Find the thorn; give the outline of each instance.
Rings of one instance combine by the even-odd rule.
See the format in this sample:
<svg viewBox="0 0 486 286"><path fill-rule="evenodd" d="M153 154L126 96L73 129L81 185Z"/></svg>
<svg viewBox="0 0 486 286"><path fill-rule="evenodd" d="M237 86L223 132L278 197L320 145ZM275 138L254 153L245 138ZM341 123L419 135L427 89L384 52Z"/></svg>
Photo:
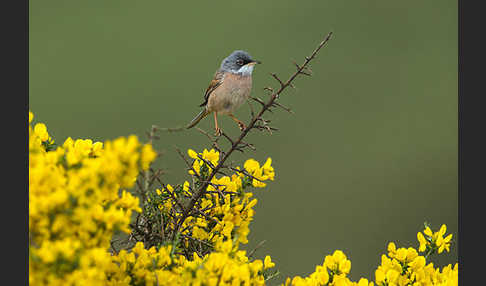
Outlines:
<svg viewBox="0 0 486 286"><path fill-rule="evenodd" d="M294 112L289 108L277 102L274 102L273 104L279 107L292 114L294 114Z"/></svg>
<svg viewBox="0 0 486 286"><path fill-rule="evenodd" d="M273 88L269 87L265 87L262 89L270 92L273 93L274 92Z"/></svg>
<svg viewBox="0 0 486 286"><path fill-rule="evenodd" d="M252 97L250 98L258 102L259 103L264 106L265 104L266 103L262 100L256 97Z"/></svg>
<svg viewBox="0 0 486 286"><path fill-rule="evenodd" d="M272 77L273 77L279 82L281 86L284 86L284 83L279 79L281 78L277 78L279 77L274 73L271 73Z"/></svg>
<svg viewBox="0 0 486 286"><path fill-rule="evenodd" d="M307 72L305 72L302 70L298 73L308 76L312 76L312 74Z"/></svg>
<svg viewBox="0 0 486 286"><path fill-rule="evenodd" d="M296 66L297 70L300 70L301 68L301 66L300 65L295 62L297 61L292 61L295 66Z"/></svg>

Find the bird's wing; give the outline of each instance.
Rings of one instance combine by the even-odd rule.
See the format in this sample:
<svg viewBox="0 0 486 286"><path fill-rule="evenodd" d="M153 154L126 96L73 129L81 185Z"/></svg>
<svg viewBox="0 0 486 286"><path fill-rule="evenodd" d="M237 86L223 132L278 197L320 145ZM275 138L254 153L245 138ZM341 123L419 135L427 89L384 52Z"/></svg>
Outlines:
<svg viewBox="0 0 486 286"><path fill-rule="evenodd" d="M214 76L209 85L209 86L206 91L204 97L204 102L199 106L201 107L205 106L208 102L209 97L212 92L223 83L224 77L224 73L221 71L217 71Z"/></svg>

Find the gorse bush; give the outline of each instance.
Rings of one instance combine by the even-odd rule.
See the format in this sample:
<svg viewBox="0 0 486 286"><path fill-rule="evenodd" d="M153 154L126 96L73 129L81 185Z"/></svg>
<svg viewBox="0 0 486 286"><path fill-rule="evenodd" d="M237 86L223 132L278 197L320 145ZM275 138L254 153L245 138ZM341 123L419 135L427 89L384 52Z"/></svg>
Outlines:
<svg viewBox="0 0 486 286"><path fill-rule="evenodd" d="M247 160L244 165L244 171L239 168L231 176L213 177L206 194L198 204L198 213L190 214L180 226L177 221L182 214L180 210L185 198L190 198L193 187L207 178L211 171L209 166L218 163L219 154L213 150L198 153L189 149L188 154L194 159L190 172L195 180L173 187L169 184L146 192L143 196L143 203L135 196L125 190L134 186L140 171L148 171L156 155L150 144L141 144L135 136L121 138L103 143L69 138L60 146L56 147L44 124L39 122L32 127L33 114L29 113L29 277L31 285L202 285L206 283L215 285L220 281L231 281L236 284L263 285L269 268L275 266L270 258L250 261L245 251L239 250L239 243L248 243L249 224L253 217L253 208L257 201L251 192L244 191L250 187L265 187L264 181L274 179L274 172L269 158L262 166L254 160ZM123 249L115 253L108 252L113 234L118 231L132 233L131 240L138 240L130 251ZM133 232L130 227L133 211L143 215L132 224ZM137 231L141 231L143 235L139 236ZM150 226L151 233L146 232Z"/></svg>
<svg viewBox="0 0 486 286"><path fill-rule="evenodd" d="M33 124L33 114L29 112L29 280L31 285L263 285L279 274L276 265L268 255L263 259L254 259L244 250L240 249L241 244L246 244L257 200L253 195L252 190L266 187L267 183L276 178L270 157L263 164L250 158L241 166L227 168L233 173L213 173L220 160L220 152L213 149L199 152L189 149L184 157L188 165L188 180L178 184L164 184L151 166L157 156L150 143L143 144L134 136L124 137L102 143L86 139L68 139L58 146L50 136L44 123ZM288 277L284 285L458 285L458 263L438 269L429 260L432 255L450 250L452 234L446 235L446 225L435 232L428 226L417 234L418 248L398 248L392 241L375 272L374 282L363 277L355 282L348 278L351 268L351 262L342 251L338 250L324 258L323 264L316 266L315 271L307 277ZM186 209L196 191L209 180L207 188L191 209ZM114 234L118 235L123 242L114 247Z"/></svg>

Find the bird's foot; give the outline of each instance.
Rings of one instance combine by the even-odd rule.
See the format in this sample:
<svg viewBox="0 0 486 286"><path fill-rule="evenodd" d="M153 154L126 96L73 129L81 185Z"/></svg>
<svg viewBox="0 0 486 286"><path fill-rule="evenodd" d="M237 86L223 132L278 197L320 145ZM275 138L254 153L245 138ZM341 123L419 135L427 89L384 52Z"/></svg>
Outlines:
<svg viewBox="0 0 486 286"><path fill-rule="evenodd" d="M222 135L222 130L218 127L216 127L215 130L215 136L219 136L218 137Z"/></svg>
<svg viewBox="0 0 486 286"><path fill-rule="evenodd" d="M239 121L238 124L240 130L242 131L246 129L246 126L243 122Z"/></svg>

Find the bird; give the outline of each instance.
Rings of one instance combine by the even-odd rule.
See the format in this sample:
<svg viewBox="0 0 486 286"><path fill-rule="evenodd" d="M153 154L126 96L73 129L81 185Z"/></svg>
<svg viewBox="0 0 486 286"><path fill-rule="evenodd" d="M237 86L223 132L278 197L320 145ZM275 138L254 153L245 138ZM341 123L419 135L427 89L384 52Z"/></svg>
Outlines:
<svg viewBox="0 0 486 286"><path fill-rule="evenodd" d="M242 131L246 128L245 124L234 116L234 112L249 98L252 86L252 73L256 64L261 64L261 61L255 60L251 57L249 53L243 50L235 50L230 55L223 59L219 68L215 73L209 85L204 94L204 102L198 106L204 107L201 111L186 127L188 129L193 127L199 123L203 118L212 113L214 113L215 135L220 136L222 132L218 125L217 115L227 115L234 120Z"/></svg>

